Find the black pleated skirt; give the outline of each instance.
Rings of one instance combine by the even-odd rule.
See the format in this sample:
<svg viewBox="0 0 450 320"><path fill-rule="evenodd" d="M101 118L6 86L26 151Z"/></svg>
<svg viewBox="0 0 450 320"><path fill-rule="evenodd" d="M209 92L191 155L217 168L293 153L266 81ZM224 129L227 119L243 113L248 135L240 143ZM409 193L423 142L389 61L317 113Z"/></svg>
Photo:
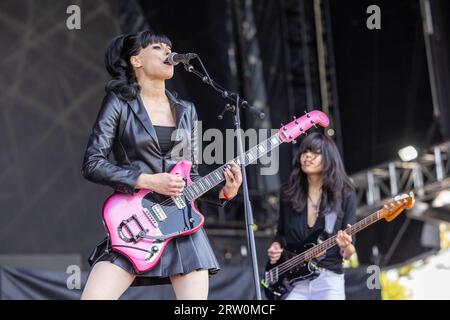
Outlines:
<svg viewBox="0 0 450 320"><path fill-rule="evenodd" d="M131 274L136 275L135 279L132 286L140 286L164 284L170 284L170 276L186 274L196 270L208 270L210 276L216 273L221 269L215 256L207 236L203 228L192 234L172 239L167 245L157 265L146 273L137 274L131 263L126 257L119 253L108 249L110 246L106 238L100 244L96 246L89 258L89 262L91 266L100 261L108 261L122 268Z"/></svg>

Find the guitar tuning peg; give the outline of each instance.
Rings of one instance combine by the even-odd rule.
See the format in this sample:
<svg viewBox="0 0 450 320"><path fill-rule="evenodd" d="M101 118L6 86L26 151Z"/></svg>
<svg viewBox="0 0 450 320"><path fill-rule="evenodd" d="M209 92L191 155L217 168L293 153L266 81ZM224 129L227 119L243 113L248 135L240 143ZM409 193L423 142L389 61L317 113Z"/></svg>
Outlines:
<svg viewBox="0 0 450 320"><path fill-rule="evenodd" d="M292 115L293 120L297 119L296 118L295 114L293 117Z"/></svg>
<svg viewBox="0 0 450 320"><path fill-rule="evenodd" d="M291 141L293 142L291 143L296 144L297 142L297 140L295 139Z"/></svg>
<svg viewBox="0 0 450 320"><path fill-rule="evenodd" d="M285 124L281 123L281 127L285 126L283 125Z"/></svg>
<svg viewBox="0 0 450 320"><path fill-rule="evenodd" d="M306 114L307 118L310 118L311 117L309 113L306 111L303 112Z"/></svg>

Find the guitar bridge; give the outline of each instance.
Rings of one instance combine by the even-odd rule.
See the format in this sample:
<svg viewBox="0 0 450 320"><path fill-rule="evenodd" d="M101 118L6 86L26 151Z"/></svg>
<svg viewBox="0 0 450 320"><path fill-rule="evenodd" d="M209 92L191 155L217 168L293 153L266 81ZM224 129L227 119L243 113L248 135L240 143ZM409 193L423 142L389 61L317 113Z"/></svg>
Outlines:
<svg viewBox="0 0 450 320"><path fill-rule="evenodd" d="M273 268L267 272L265 272L265 283L268 284L272 284L277 282L279 278L278 271L278 267L274 267L276 268Z"/></svg>

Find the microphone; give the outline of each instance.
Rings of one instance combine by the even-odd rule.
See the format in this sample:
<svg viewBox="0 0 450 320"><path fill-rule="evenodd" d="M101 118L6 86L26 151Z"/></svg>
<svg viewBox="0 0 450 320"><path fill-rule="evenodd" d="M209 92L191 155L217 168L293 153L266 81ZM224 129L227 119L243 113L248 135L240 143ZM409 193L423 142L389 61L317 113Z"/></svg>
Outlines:
<svg viewBox="0 0 450 320"><path fill-rule="evenodd" d="M190 59L193 59L197 57L197 54L193 53L191 53L179 54L175 52L171 52L168 57L167 59L168 63L172 65L176 65L180 63L181 62L184 64L189 62Z"/></svg>

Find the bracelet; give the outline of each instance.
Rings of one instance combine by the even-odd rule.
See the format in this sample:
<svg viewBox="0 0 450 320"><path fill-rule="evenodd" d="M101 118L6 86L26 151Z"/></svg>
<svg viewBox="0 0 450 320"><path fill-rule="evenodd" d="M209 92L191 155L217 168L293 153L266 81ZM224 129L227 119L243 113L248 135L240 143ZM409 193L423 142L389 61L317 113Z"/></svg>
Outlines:
<svg viewBox="0 0 450 320"><path fill-rule="evenodd" d="M232 200L234 197L231 197L231 199L228 195L227 197L227 194L222 190L224 198L228 201Z"/></svg>

